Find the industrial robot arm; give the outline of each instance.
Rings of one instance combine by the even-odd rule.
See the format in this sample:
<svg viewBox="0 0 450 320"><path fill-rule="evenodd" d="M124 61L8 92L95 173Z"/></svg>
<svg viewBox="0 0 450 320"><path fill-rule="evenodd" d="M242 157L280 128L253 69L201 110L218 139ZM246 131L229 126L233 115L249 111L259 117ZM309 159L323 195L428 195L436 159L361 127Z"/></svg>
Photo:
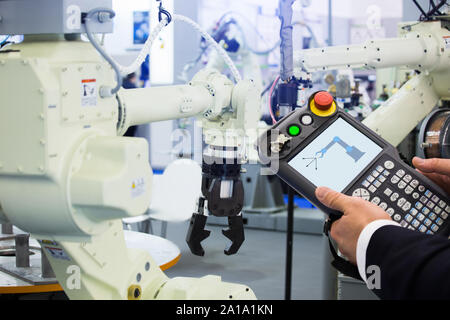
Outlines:
<svg viewBox="0 0 450 320"><path fill-rule="evenodd" d="M241 171L241 163L247 161L239 155L240 143L223 145L219 142L212 145L203 157L202 170L202 196L198 202L198 210L193 213L189 229L187 234L186 241L192 253L203 257L205 251L200 243L209 236L210 231L205 230L206 220L205 207L207 207L209 214L220 217L227 217L229 228L221 231L231 242L230 246L223 251L226 255L236 254L245 239L243 217L241 212L244 202L244 188L240 177ZM257 96L261 90L262 77L260 67L254 54L244 48L236 41L237 47L237 52L232 52L233 56L239 56L242 60L244 74L251 82L253 101L256 102L260 100ZM247 129L247 133L251 130L255 131L260 118L259 106L255 104L240 107L246 108L245 123L241 122L239 125L240 129ZM223 58L215 51L211 51L207 67L225 71L226 64ZM256 154L246 154L246 158L256 161ZM207 127L210 123L204 122Z"/></svg>
<svg viewBox="0 0 450 320"><path fill-rule="evenodd" d="M398 145L436 105L439 100L450 100L450 94L450 47L448 43L450 38L449 23L444 20L400 24L401 38L377 40L370 40L363 44L357 45L318 48L295 52L295 67L299 70L305 70L309 72L351 68L375 68L402 67L417 70L420 74L411 79L394 95L379 108L365 119L364 123L394 145Z"/></svg>
<svg viewBox="0 0 450 320"><path fill-rule="evenodd" d="M11 34L18 33L25 34L25 41L0 52L0 93L3 98L0 110L0 217L1 223L11 223L30 233L39 240L60 284L70 299L254 299L254 294L247 286L222 282L220 277L208 276L200 279L179 277L171 279L167 278L149 254L143 251L126 247L121 219L143 214L149 206L151 196L152 172L148 159L148 144L144 139L120 137L130 125L197 115L203 119L205 142L213 148L241 147L245 140L242 128L253 125L252 117L259 106L259 92L254 91L251 81L241 81L235 85L216 71L203 70L187 85L125 91L121 89L114 95L102 94L101 88L114 88L115 77L109 65L99 56L90 43L82 42L78 34L85 32L81 17L100 5L111 8L111 0L96 1L51 2L64 17L51 25L42 25L40 18L50 19L48 2L0 0L2 19L0 33ZM111 33L112 24L104 25L96 18L91 25L93 33ZM33 19L19 15L15 12L33 12Z"/></svg>
<svg viewBox="0 0 450 320"><path fill-rule="evenodd" d="M197 116L202 120L205 142L209 146L203 156L202 171L202 191L203 197L199 199L199 210L193 214L186 241L192 252L198 255L203 255L204 251L200 243L209 235L209 231L204 230L207 217L202 206L207 206L209 213L216 216L228 218L229 228L222 233L231 241L230 247L224 251L227 255L237 252L244 240L244 232L241 211L244 199L244 192L242 182L240 178L241 164L251 157L255 158L255 154L251 156L252 148L245 149L245 145L251 145L251 141L246 139L252 135L256 137L257 124L260 117L260 89L253 81L245 80L235 85L226 77L213 69L204 69L197 74L188 85L126 90L118 92L119 109L121 116L119 120L119 133L125 132L129 126L164 120ZM152 101L153 108L148 106L148 101Z"/></svg>

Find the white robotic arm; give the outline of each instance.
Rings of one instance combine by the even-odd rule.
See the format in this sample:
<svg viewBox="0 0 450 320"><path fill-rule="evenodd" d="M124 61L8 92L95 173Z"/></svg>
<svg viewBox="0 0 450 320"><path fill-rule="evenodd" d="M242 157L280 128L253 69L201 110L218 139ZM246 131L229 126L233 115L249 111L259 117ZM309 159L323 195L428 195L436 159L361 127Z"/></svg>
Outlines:
<svg viewBox="0 0 450 320"><path fill-rule="evenodd" d="M213 119L219 116L223 113L225 108L231 105L231 96L234 85L227 77L212 69L205 69L201 71L186 85L166 86L125 90L121 90L118 94L119 108L121 111L121 116L119 120L119 134L123 134L127 130L129 126L138 125L147 123L202 115L207 119Z"/></svg>
<svg viewBox="0 0 450 320"><path fill-rule="evenodd" d="M143 214L148 207L151 196L152 172L148 159L148 144L144 139L119 137L130 125L197 115L203 119L206 127L216 133L206 133L206 142L214 146L239 146L243 138L241 128L253 122L252 117L258 114L249 109L259 105L259 93L248 80L235 85L217 72L209 70L201 71L189 85L121 91L115 96L101 96L99 88L114 85L114 75L109 65L99 56L90 43L83 42L76 35L81 30L74 30L75 36L65 37L61 35L26 35L23 43L9 47L0 52L0 93L2 97L0 112L0 222L13 224L30 233L39 240L60 284L71 299L228 299L254 299L254 293L247 286L221 282L220 277L208 276L200 279L188 278L168 279L147 252L126 248L121 219ZM35 1L0 1L0 5L12 7L40 7ZM81 20L81 13L91 10L96 4L83 1L74 16ZM13 22L14 13L5 10L5 21ZM59 3L62 12L72 13L63 2ZM8 32L12 34L14 27L9 26ZM222 139L218 133L223 133L226 138Z"/></svg>
<svg viewBox="0 0 450 320"><path fill-rule="evenodd" d="M325 70L352 68L375 68L402 67L420 71L420 75L413 78L400 90L379 108L365 119L364 123L394 145L398 145L435 106L440 99L450 100L450 47L448 43L450 36L450 32L445 26L443 21L432 21L434 22L406 23L399 25L402 33L400 38L377 40L370 40L361 45L341 46L312 49L295 53L295 68L311 72Z"/></svg>

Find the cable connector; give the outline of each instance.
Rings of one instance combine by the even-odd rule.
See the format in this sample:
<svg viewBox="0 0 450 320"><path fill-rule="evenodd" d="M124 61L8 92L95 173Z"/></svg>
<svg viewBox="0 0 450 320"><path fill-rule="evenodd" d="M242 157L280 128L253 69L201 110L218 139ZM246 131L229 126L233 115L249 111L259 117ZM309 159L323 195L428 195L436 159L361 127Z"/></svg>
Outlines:
<svg viewBox="0 0 450 320"><path fill-rule="evenodd" d="M101 86L99 92L101 98L108 98L113 96L114 95L113 90L111 87L105 86Z"/></svg>

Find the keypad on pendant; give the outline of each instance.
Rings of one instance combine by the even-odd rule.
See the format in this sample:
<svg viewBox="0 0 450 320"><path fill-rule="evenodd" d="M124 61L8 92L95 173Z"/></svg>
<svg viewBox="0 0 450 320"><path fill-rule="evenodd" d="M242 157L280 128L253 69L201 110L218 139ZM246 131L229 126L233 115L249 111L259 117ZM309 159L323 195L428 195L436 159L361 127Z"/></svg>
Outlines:
<svg viewBox="0 0 450 320"><path fill-rule="evenodd" d="M359 197L365 200L370 200L370 194L367 189L361 188L357 188L359 189L354 190L352 194L353 197Z"/></svg>
<svg viewBox="0 0 450 320"><path fill-rule="evenodd" d="M398 197L399 199L399 194L397 193L393 193L390 198L391 201L393 202L397 201Z"/></svg>
<svg viewBox="0 0 450 320"><path fill-rule="evenodd" d="M357 196L371 202L387 212L391 217L403 227L429 234L435 234L449 217L450 212L450 206L425 186L420 184L419 180L414 178L414 174L409 174L406 170L397 168L394 162L388 160L372 168L369 174L362 180L361 184L363 188L359 188L353 191L353 196Z"/></svg>
<svg viewBox="0 0 450 320"><path fill-rule="evenodd" d="M361 184L364 188L367 192L367 189L371 193L375 193L382 185L386 180L386 179L390 174L389 170L385 170L383 166L379 165L363 180ZM387 166L385 165L386 168L393 168L393 162L392 165L388 162ZM361 197L356 190L353 192L354 196L358 196ZM369 199L364 199L367 200Z"/></svg>
<svg viewBox="0 0 450 320"><path fill-rule="evenodd" d="M419 184L419 181L415 179L413 180L412 180L410 184L412 188L416 188Z"/></svg>
<svg viewBox="0 0 450 320"><path fill-rule="evenodd" d="M401 179L397 176L394 176L391 178L391 182L394 184L398 183Z"/></svg>
<svg viewBox="0 0 450 320"><path fill-rule="evenodd" d="M398 184L398 186L400 189L404 189L407 185L406 182L402 181L401 180Z"/></svg>
<svg viewBox="0 0 450 320"><path fill-rule="evenodd" d="M396 174L397 176L401 178L405 175L405 171L401 169L397 171Z"/></svg>

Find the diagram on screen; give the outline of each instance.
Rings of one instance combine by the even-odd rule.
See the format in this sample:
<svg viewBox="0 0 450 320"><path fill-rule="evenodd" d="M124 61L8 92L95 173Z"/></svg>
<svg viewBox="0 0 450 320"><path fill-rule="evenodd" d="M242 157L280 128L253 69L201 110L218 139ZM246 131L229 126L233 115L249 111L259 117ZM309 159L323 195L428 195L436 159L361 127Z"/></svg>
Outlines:
<svg viewBox="0 0 450 320"><path fill-rule="evenodd" d="M312 157L304 157L301 159L306 160L312 160L305 166L308 167L314 163L316 171L318 168L318 160L324 158L324 157L328 150L336 144L340 145L345 150L347 155L352 158L355 162L355 163L366 153L361 151L357 148L355 146L351 146L344 142L340 137L336 136L335 136L329 144L325 147L319 151L315 153L316 154Z"/></svg>

